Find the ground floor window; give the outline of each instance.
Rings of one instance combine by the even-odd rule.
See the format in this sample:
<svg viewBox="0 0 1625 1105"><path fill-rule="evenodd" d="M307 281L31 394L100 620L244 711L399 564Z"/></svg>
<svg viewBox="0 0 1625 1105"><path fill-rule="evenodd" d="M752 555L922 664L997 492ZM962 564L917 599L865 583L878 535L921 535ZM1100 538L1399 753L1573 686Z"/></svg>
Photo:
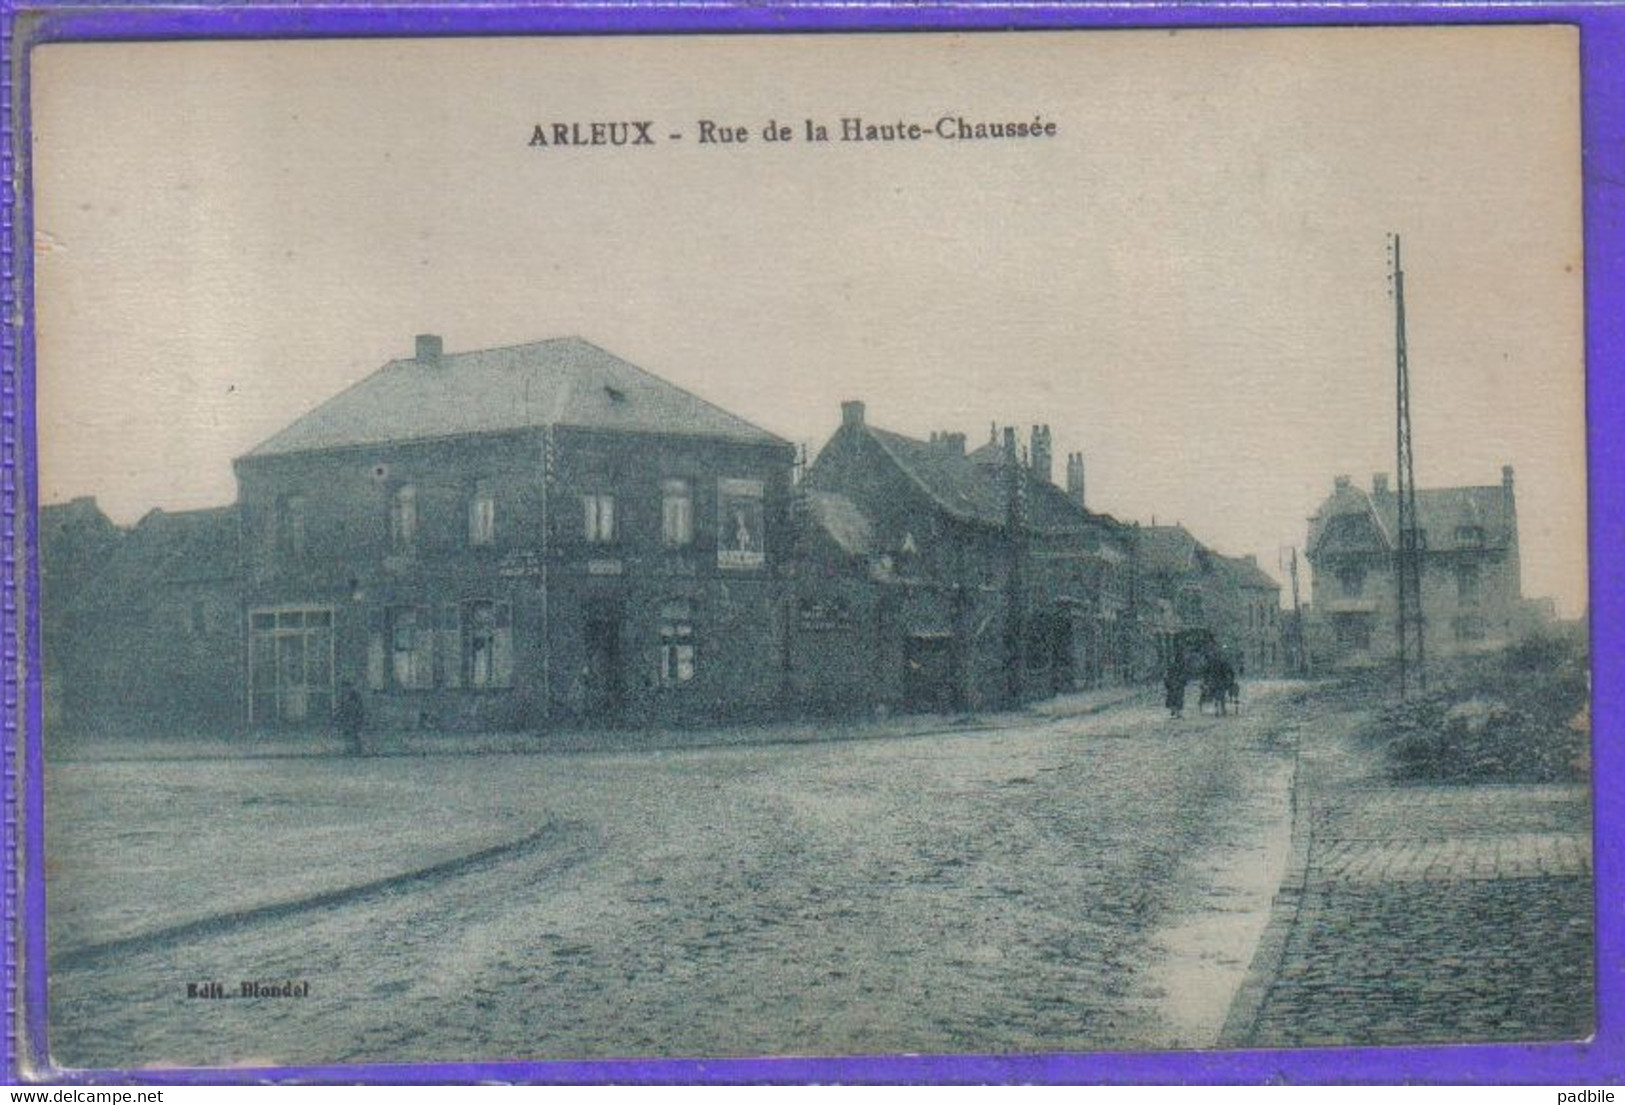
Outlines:
<svg viewBox="0 0 1625 1105"><path fill-rule="evenodd" d="M433 662L434 642L428 609L414 606L399 606L390 608L389 615L391 650L391 668L394 684L398 688L411 690L426 689L433 687Z"/></svg>
<svg viewBox="0 0 1625 1105"><path fill-rule="evenodd" d="M695 646L692 607L688 600L672 600L662 604L660 611L660 658L659 679L662 686L676 686L690 682L695 676Z"/></svg>
<svg viewBox="0 0 1625 1105"><path fill-rule="evenodd" d="M477 688L505 688L513 686L513 656L511 607L505 603L477 601L466 606L465 663L469 686Z"/></svg>
<svg viewBox="0 0 1625 1105"><path fill-rule="evenodd" d="M478 601L434 606L402 605L376 611L367 656L367 683L372 690L381 691L391 686L402 690L455 689L463 687L499 689L513 687L513 639L511 606L505 602Z"/></svg>

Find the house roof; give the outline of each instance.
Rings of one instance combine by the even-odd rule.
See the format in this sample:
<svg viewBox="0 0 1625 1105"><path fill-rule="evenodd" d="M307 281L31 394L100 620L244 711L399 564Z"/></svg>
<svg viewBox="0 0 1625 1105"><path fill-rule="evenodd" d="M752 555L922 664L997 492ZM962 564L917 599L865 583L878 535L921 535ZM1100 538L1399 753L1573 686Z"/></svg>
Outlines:
<svg viewBox="0 0 1625 1105"><path fill-rule="evenodd" d="M1427 550L1450 551L1459 548L1504 548L1515 535L1514 499L1502 485L1423 489L1416 490L1417 521ZM1373 492L1346 484L1337 488L1310 520L1308 549L1315 554L1328 551L1383 551L1395 548L1398 531L1398 494L1391 490ZM1482 541L1463 540L1463 530L1481 530ZM1366 525L1344 524L1349 518L1362 519Z"/></svg>
<svg viewBox="0 0 1625 1105"><path fill-rule="evenodd" d="M710 437L750 443L787 444L780 438L578 337L565 337L503 348L444 354L429 362L411 358L394 360L289 425L247 454L256 457L551 426Z"/></svg>
<svg viewBox="0 0 1625 1105"><path fill-rule="evenodd" d="M102 567L76 597L76 606L135 606L151 599L163 584L227 581L237 578L239 570L239 513L235 506L175 512L154 509L128 530Z"/></svg>
<svg viewBox="0 0 1625 1105"><path fill-rule="evenodd" d="M1177 575L1204 569L1212 571L1225 586L1279 591L1282 585L1249 558L1227 556L1213 551L1197 539L1181 524L1169 526L1148 526L1140 528L1138 549L1140 561L1147 573Z"/></svg>
<svg viewBox="0 0 1625 1105"><path fill-rule="evenodd" d="M823 491L807 491L806 498L808 513L813 522L825 531L840 549L849 555L860 557L869 555L874 549L873 523L850 499L838 493Z"/></svg>
<svg viewBox="0 0 1625 1105"><path fill-rule="evenodd" d="M989 463L984 447L967 455L955 451L940 442L926 442L864 424L863 431L945 512L958 519L1002 527L1007 520L1002 466ZM1086 510L1053 484L1027 476L1026 512L1029 526L1036 530L1055 532L1080 532L1101 526L1117 526L1115 519Z"/></svg>
<svg viewBox="0 0 1625 1105"><path fill-rule="evenodd" d="M1181 524L1170 526L1143 526L1138 532L1138 556L1144 570L1150 574L1178 574L1194 569L1197 550L1203 547Z"/></svg>
<svg viewBox="0 0 1625 1105"><path fill-rule="evenodd" d="M1216 567L1223 575L1230 586L1247 589L1260 589L1280 592L1281 584L1267 573L1254 561L1245 557L1230 557L1216 554L1214 558Z"/></svg>

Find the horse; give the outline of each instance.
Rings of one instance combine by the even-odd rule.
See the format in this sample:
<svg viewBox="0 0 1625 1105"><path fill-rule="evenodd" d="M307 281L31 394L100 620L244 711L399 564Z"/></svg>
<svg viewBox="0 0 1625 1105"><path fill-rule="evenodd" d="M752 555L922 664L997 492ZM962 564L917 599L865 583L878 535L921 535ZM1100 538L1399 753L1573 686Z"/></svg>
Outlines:
<svg viewBox="0 0 1625 1105"><path fill-rule="evenodd" d="M1224 716L1232 703L1239 714L1240 687L1234 669L1229 663L1221 658L1214 658L1201 672L1201 686L1198 706L1199 714L1206 705L1213 704L1217 715Z"/></svg>

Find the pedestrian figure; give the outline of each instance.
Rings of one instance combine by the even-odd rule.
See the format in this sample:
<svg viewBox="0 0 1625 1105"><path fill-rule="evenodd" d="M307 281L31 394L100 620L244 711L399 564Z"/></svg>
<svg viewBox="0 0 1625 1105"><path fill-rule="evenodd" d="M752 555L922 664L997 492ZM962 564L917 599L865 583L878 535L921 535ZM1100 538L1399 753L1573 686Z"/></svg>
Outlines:
<svg viewBox="0 0 1625 1105"><path fill-rule="evenodd" d="M361 695L352 682L345 680L337 706L336 715L339 728L349 754L359 756L365 753L362 735L365 721L365 706Z"/></svg>
<svg viewBox="0 0 1625 1105"><path fill-rule="evenodd" d="M1182 664L1176 659L1168 664L1165 670L1164 681L1166 695L1165 702L1172 718L1182 717L1187 677Z"/></svg>
<svg viewBox="0 0 1625 1105"><path fill-rule="evenodd" d="M1214 655L1202 671L1199 711L1208 704L1213 704L1218 715L1224 716L1230 703L1235 702L1239 712L1239 683L1234 669L1222 656Z"/></svg>

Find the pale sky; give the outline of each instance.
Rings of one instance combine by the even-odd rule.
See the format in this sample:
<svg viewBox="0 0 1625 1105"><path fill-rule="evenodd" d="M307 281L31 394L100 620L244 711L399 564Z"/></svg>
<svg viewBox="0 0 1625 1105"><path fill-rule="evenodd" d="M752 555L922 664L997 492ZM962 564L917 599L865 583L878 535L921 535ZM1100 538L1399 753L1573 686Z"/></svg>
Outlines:
<svg viewBox="0 0 1625 1105"><path fill-rule="evenodd" d="M53 45L35 49L33 74L42 500L94 494L115 520L233 500L232 458L434 331L451 352L577 334L814 451L837 426L841 399L865 398L874 424L919 436L956 429L981 442L990 422L1052 425L1059 475L1068 451L1087 454L1091 506L1129 520L1181 522L1222 553L1255 553L1270 571L1341 472L1362 483L1393 466L1394 307L1386 294L1386 234L1404 235L1418 484L1497 484L1502 463L1517 466L1525 594L1557 596L1566 615L1585 608L1585 485L1577 35L1571 28L1495 28L262 43ZM869 120L1054 120L1054 139L808 145L800 121ZM654 120L652 149L533 149L535 123ZM700 119L750 127L744 147L698 145ZM796 126L792 143L761 142L769 119Z"/></svg>

